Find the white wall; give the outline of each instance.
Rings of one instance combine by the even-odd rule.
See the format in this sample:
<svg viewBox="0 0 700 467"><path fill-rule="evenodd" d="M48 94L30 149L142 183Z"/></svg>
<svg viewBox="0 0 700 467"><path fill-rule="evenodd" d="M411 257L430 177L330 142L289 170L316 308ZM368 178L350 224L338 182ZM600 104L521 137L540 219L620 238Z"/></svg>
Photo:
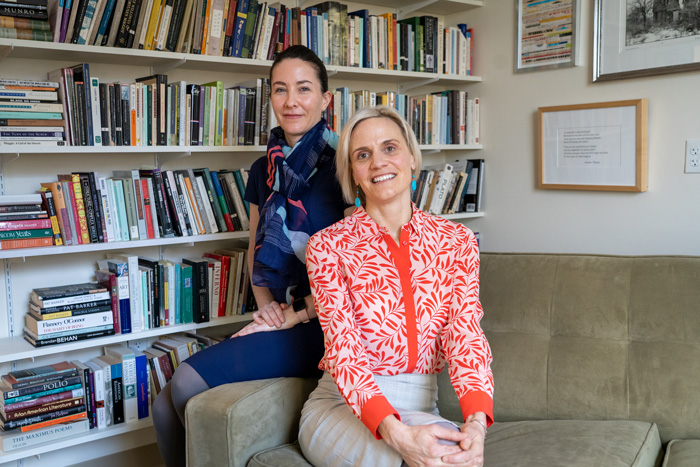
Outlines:
<svg viewBox="0 0 700 467"><path fill-rule="evenodd" d="M700 71L592 83L593 0L581 0L580 67L518 74L514 74L515 27L515 0L484 0L484 7L469 12L468 20L476 35L475 73L484 77L484 82L468 88L469 92L481 98L481 133L485 150L469 155L486 159L484 204L486 217L468 222L469 227L482 234L482 251L594 253L609 254L700 254L700 174L684 174L685 139L700 138ZM541 190L536 188L537 107L644 98L649 99L648 192L640 193Z"/></svg>

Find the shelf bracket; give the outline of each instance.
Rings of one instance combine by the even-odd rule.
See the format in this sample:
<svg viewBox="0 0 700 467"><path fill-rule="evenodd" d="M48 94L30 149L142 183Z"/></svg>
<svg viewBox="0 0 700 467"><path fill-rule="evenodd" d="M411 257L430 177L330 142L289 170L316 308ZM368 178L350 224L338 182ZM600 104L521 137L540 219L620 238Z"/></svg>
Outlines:
<svg viewBox="0 0 700 467"><path fill-rule="evenodd" d="M9 260L5 258L4 263L5 287L6 299L7 303L6 304L7 315L9 335L11 336L15 336L14 323L13 296L12 291L12 284L11 265Z"/></svg>
<svg viewBox="0 0 700 467"><path fill-rule="evenodd" d="M157 161L157 166L162 167L167 163L172 161L186 157L191 157L193 151L189 150L190 151L184 151L176 153L156 153Z"/></svg>
<svg viewBox="0 0 700 467"><path fill-rule="evenodd" d="M0 61L4 59L10 55L14 49L14 45L8 45L6 46L0 47Z"/></svg>
<svg viewBox="0 0 700 467"><path fill-rule="evenodd" d="M152 74L164 74L172 70L181 66L186 63L187 59L188 58L184 57L179 59L168 62L162 65L151 66Z"/></svg>
<svg viewBox="0 0 700 467"><path fill-rule="evenodd" d="M426 150L421 150L421 154L422 156L434 154L441 152L439 149L424 149Z"/></svg>
<svg viewBox="0 0 700 467"><path fill-rule="evenodd" d="M398 8L397 13L397 19L401 20L407 17L407 16L415 11L420 10L425 7L429 6L437 2L437 0L424 0L424 1L413 3L413 4Z"/></svg>
<svg viewBox="0 0 700 467"><path fill-rule="evenodd" d="M438 76L435 77L422 79L403 84L399 84L399 93L405 93L410 90L418 87L434 83L438 81Z"/></svg>
<svg viewBox="0 0 700 467"><path fill-rule="evenodd" d="M328 77L336 75L338 72L339 71L335 69L329 70L327 68L327 75Z"/></svg>

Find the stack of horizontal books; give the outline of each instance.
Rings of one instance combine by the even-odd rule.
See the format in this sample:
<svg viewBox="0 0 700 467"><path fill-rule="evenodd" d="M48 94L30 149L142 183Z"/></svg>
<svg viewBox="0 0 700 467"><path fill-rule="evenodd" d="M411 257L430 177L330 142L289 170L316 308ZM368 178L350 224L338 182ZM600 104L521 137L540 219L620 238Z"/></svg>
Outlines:
<svg viewBox="0 0 700 467"><path fill-rule="evenodd" d="M48 19L48 0L8 0L0 3L0 38L46 41L52 41L53 37Z"/></svg>
<svg viewBox="0 0 700 467"><path fill-rule="evenodd" d="M0 250L35 247L52 246L54 242L52 223L48 213L44 206L42 196L38 194L29 194L25 195L8 195L0 196Z"/></svg>
<svg viewBox="0 0 700 467"><path fill-rule="evenodd" d="M41 81L0 79L0 146L29 146L38 145L61 146L65 145L65 126L63 118L63 106L58 100L58 93L59 83L55 81Z"/></svg>
<svg viewBox="0 0 700 467"><path fill-rule="evenodd" d="M33 289L30 297L29 312L25 318L24 338L33 345L37 347L112 335L115 333L111 308L111 299L109 291L96 283L84 283L68 285Z"/></svg>
<svg viewBox="0 0 700 467"><path fill-rule="evenodd" d="M0 429L5 432L15 431L11 433L5 433L0 437L4 451L30 446L37 443L57 439L87 431L89 425L87 417L83 378L81 372L71 363L65 361L59 363L11 372L2 376L0 380Z"/></svg>

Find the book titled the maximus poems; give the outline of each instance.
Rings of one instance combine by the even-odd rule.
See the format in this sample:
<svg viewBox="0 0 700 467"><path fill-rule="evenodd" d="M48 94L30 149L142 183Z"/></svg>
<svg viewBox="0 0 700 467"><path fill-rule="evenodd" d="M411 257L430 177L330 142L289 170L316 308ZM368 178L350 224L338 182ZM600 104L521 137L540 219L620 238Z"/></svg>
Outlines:
<svg viewBox="0 0 700 467"><path fill-rule="evenodd" d="M80 434L89 431L88 419L83 419L77 421L49 426L47 427L26 432L16 431L7 432L0 435L0 440L3 452L7 452L18 449L32 446L38 444Z"/></svg>

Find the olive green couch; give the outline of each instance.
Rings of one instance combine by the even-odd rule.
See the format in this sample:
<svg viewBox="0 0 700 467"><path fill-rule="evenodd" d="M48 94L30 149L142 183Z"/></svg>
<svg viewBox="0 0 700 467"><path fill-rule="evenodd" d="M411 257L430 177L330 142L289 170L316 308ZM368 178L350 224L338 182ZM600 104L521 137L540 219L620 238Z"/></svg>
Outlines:
<svg viewBox="0 0 700 467"><path fill-rule="evenodd" d="M700 257L647 256L643 257L590 255L482 253L481 298L485 314L481 324L492 347L495 382L494 408L496 423L489 429L485 449L485 467L573 466L608 467L627 466L700 467L700 365ZM287 467L308 465L295 444L300 409L316 381L291 378L282 378L221 386L193 398L186 410L188 466ZM445 373L440 376L440 413L456 421L461 414Z"/></svg>

